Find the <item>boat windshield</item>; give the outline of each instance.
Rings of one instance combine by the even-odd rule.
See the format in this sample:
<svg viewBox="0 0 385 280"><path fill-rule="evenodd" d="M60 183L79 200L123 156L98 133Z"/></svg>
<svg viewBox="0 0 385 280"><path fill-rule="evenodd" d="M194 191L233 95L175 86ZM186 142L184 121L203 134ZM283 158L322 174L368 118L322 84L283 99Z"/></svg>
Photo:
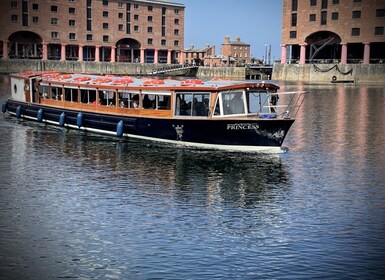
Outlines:
<svg viewBox="0 0 385 280"><path fill-rule="evenodd" d="M254 115L264 113L273 113L272 106L265 106L272 103L274 94L265 90L257 91L253 91L235 91L221 92L219 93L215 107L214 116L246 115Z"/></svg>

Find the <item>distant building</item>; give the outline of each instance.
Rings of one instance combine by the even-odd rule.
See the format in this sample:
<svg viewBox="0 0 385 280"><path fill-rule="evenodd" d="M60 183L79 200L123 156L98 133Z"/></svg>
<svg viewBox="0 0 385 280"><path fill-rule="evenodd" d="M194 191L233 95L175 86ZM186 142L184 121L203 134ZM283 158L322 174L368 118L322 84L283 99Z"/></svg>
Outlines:
<svg viewBox="0 0 385 280"><path fill-rule="evenodd" d="M195 48L192 44L189 48L184 50L185 56L185 63L193 65L202 66L204 65L204 58L208 56L214 56L215 54L215 46L207 45L203 48Z"/></svg>
<svg viewBox="0 0 385 280"><path fill-rule="evenodd" d="M0 56L4 59L21 58L51 60L62 60L126 62L155 63L184 63L184 27L185 5L164 0L59 0L0 0L1 15L0 20Z"/></svg>
<svg viewBox="0 0 385 280"><path fill-rule="evenodd" d="M384 32L385 24L385 0L283 0L283 20L281 54L281 63L285 63L296 62L301 64L308 63L364 63L364 64L385 62L385 36Z"/></svg>
<svg viewBox="0 0 385 280"><path fill-rule="evenodd" d="M230 37L226 36L221 48L221 54L224 58L224 62L230 64L250 63L251 60L250 55L250 44L245 43L241 41L239 37L236 37L235 41L230 41Z"/></svg>

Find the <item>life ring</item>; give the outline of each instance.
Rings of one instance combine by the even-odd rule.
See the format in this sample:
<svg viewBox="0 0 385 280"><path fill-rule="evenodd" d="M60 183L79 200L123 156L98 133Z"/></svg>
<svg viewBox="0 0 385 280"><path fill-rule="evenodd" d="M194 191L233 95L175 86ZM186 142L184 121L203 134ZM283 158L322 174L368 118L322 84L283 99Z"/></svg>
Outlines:
<svg viewBox="0 0 385 280"><path fill-rule="evenodd" d="M132 83L133 81L133 79L131 78L120 78L122 79L117 79L112 82L113 85L126 84Z"/></svg>
<svg viewBox="0 0 385 280"><path fill-rule="evenodd" d="M62 75L58 75L58 79L62 80L71 79L72 77L72 75L68 74L64 74Z"/></svg>
<svg viewBox="0 0 385 280"><path fill-rule="evenodd" d="M336 81L337 79L336 75L335 77L334 75L332 78L332 81Z"/></svg>
<svg viewBox="0 0 385 280"><path fill-rule="evenodd" d="M73 79L75 81L89 81L91 78L88 76L80 76Z"/></svg>
<svg viewBox="0 0 385 280"><path fill-rule="evenodd" d="M97 78L93 80L92 83L95 84L102 84L111 82L113 80L110 78Z"/></svg>
<svg viewBox="0 0 385 280"><path fill-rule="evenodd" d="M181 86L192 86L199 85L204 83L203 80L195 79L187 79L189 80L184 80L180 82Z"/></svg>
<svg viewBox="0 0 385 280"><path fill-rule="evenodd" d="M156 79L149 79L143 82L143 86L147 86L160 85L165 83L164 80Z"/></svg>

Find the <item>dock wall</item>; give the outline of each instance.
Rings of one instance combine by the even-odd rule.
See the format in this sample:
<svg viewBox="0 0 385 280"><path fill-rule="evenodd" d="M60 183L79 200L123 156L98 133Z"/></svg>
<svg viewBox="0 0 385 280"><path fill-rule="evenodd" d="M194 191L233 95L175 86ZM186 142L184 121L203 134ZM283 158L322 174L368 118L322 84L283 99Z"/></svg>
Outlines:
<svg viewBox="0 0 385 280"><path fill-rule="evenodd" d="M273 68L272 79L277 80L293 82L301 81L307 83L325 83L329 84L332 82L353 82L359 84L385 84L385 64L307 64L303 65L295 64L275 64ZM12 73L29 70L44 71L79 72L97 74L149 75L153 71L165 65L130 63L90 62L66 61L19 60L15 59L4 60L0 59L0 73ZM201 79L224 78L243 80L247 78L247 69L244 67L199 67L197 71L196 76Z"/></svg>
<svg viewBox="0 0 385 280"><path fill-rule="evenodd" d="M332 82L353 82L359 84L385 84L385 64L307 64L303 65L295 64L275 64L273 68L272 78L275 80L290 81L296 82L299 81L307 83L326 83L330 84Z"/></svg>

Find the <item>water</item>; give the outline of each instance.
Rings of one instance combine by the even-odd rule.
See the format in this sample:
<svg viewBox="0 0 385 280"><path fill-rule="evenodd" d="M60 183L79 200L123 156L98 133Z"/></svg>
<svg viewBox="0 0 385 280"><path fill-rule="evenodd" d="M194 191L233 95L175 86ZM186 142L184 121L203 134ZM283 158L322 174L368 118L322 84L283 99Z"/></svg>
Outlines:
<svg viewBox="0 0 385 280"><path fill-rule="evenodd" d="M135 141L119 141L114 138L106 137L53 127L0 115L0 279L292 279L380 279L385 273L383 262L385 258L385 91L382 87L345 85L281 85L286 89L311 90L285 143L290 151L280 155L262 155L186 149ZM0 77L1 101L10 95L8 77Z"/></svg>

